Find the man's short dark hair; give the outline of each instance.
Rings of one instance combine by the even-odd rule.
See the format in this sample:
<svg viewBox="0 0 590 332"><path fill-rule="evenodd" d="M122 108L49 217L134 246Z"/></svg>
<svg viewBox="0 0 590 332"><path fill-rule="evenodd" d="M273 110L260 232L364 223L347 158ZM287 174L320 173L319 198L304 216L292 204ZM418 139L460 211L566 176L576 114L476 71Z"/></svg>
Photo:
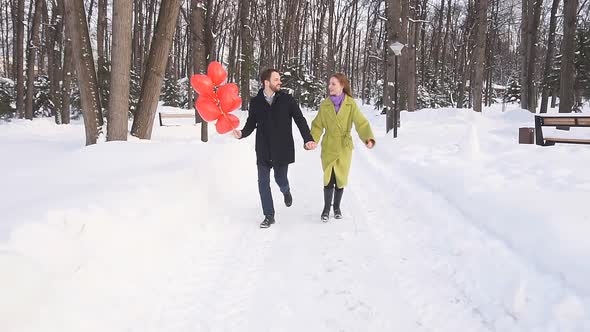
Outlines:
<svg viewBox="0 0 590 332"><path fill-rule="evenodd" d="M266 80L270 81L271 76L273 72L277 72L278 74L278 70L277 70L273 68L269 68L265 70L261 73L260 79L261 77L261 82L264 86L264 81Z"/></svg>

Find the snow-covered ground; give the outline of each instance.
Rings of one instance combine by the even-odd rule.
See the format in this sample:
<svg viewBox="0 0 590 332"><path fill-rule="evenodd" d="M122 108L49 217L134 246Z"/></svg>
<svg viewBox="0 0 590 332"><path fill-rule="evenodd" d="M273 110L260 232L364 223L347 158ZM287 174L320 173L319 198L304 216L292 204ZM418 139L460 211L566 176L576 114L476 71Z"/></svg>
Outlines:
<svg viewBox="0 0 590 332"><path fill-rule="evenodd" d="M82 122L56 127L49 118L0 124L1 175L0 206L0 332L44 331L409 331L590 331L590 211L587 206L590 195L590 146L565 145L546 147L518 144L518 127L533 126L533 116L525 111L486 109L482 115L466 110L445 109L403 113L397 140L384 133L384 118L367 106L363 108L377 136L377 146L369 151L356 139L350 180L343 197L343 219L325 224L318 219L323 205L320 151L303 151L301 136L296 132L296 161L288 172L295 204L287 209L277 188L273 183L277 223L269 229L258 229L262 216L258 195L253 137L240 141L216 134L211 126L209 143L201 143L199 128L188 123L178 126L154 127L153 140L103 143L85 148ZM576 134L590 138L590 130L583 128ZM307 112L309 122L315 113Z"/></svg>

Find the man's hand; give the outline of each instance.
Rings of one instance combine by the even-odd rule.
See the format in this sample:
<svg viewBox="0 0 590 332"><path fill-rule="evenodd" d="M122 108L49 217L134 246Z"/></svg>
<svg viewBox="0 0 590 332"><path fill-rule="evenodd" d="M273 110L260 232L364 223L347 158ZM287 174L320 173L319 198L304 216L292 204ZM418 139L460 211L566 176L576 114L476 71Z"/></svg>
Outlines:
<svg viewBox="0 0 590 332"><path fill-rule="evenodd" d="M317 146L317 144L313 141L309 141L305 143L305 149L308 150L314 150Z"/></svg>
<svg viewBox="0 0 590 332"><path fill-rule="evenodd" d="M366 143L367 148L372 149L374 147L375 141L371 139L369 139Z"/></svg>
<svg viewBox="0 0 590 332"><path fill-rule="evenodd" d="M241 131L239 130L233 130L232 132L233 136L237 139L240 139L242 135Z"/></svg>

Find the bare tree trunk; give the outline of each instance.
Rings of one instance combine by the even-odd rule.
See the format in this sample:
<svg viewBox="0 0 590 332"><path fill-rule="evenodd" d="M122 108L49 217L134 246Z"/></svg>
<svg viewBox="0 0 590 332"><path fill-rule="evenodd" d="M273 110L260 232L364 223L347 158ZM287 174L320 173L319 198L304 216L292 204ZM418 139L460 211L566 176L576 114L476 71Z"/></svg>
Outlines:
<svg viewBox="0 0 590 332"><path fill-rule="evenodd" d="M544 0L534 0L533 7L529 12L532 16L532 23L529 18L528 26L529 30L527 42L528 42L528 55L527 60L528 70L527 76L528 78L527 93L528 103L527 101L528 110L533 113L536 113L537 95L535 85L535 78L536 56L537 47L536 47L538 36L538 29L541 13L541 7Z"/></svg>
<svg viewBox="0 0 590 332"><path fill-rule="evenodd" d="M418 41L416 31L419 25L419 24L414 22L417 18L416 8L419 6L419 0L416 0L414 5L410 6L410 12L409 14L413 21L409 23L408 48L407 52L408 62L408 78L407 76L408 83L407 85L408 89L407 96L408 94L407 106L407 110L411 112L416 111L417 97L416 70L416 45Z"/></svg>
<svg viewBox="0 0 590 332"><path fill-rule="evenodd" d="M401 0L386 0L385 7L386 19L386 37L384 45L385 49L384 55L385 65L385 77L383 89L383 100L384 110L387 115L387 125L386 132L393 128L394 122L393 123L394 111L399 109L398 104L394 105L395 94L397 87L394 86L397 68L399 65L395 55L390 47L392 43L397 41L399 42L401 30L401 15L402 7Z"/></svg>
<svg viewBox="0 0 590 332"><path fill-rule="evenodd" d="M446 61L448 53L447 52L448 41L450 33L451 25L451 7L452 3L451 0L448 0L447 8L446 23L442 49L440 68L440 83L444 82L445 78L446 68L447 61Z"/></svg>
<svg viewBox="0 0 590 332"><path fill-rule="evenodd" d="M107 88L106 76L107 72L105 66L106 66L105 55L105 38L107 26L106 17L106 10L107 12L106 4L107 0L98 0L98 10L97 33L97 72L98 84L101 98L108 95L104 92ZM103 107L103 111L107 104L108 100L102 100L101 106Z"/></svg>
<svg viewBox="0 0 590 332"><path fill-rule="evenodd" d="M5 7L4 1L0 1L0 46L2 53L1 55L3 60L2 66L3 72L3 77L10 77L9 70L10 66L9 62L8 49L8 36L9 32L8 25L9 17L8 15L4 16L5 10L8 6L8 3Z"/></svg>
<svg viewBox="0 0 590 332"><path fill-rule="evenodd" d="M241 88L242 110L247 110L249 105L250 83L250 72L252 65L252 30L249 19L250 13L250 0L244 0L240 2L241 8L240 18L241 24L241 38L242 47L241 68L240 72L241 76Z"/></svg>
<svg viewBox="0 0 590 332"><path fill-rule="evenodd" d="M81 106L84 119L86 134L86 145L95 144L99 136L102 132L103 121L102 117L100 96L98 90L97 80L89 34L84 8L83 0L64 0L66 24L71 37L72 47L72 55L76 69L81 98Z"/></svg>
<svg viewBox="0 0 590 332"><path fill-rule="evenodd" d="M142 139L150 139L156 110L166 66L170 53L177 18L180 10L181 0L163 0L161 6L155 31L146 65L146 70L143 80L137 112L132 125L131 134Z"/></svg>
<svg viewBox="0 0 590 332"><path fill-rule="evenodd" d="M562 49L560 86L560 94L559 113L571 113L574 105L575 71L574 63L575 53L576 15L578 0L569 0L564 2L564 7L563 11L564 15L564 33Z"/></svg>
<svg viewBox="0 0 590 332"><path fill-rule="evenodd" d="M530 79L528 69L529 68L528 61L529 47L530 45L528 39L529 24L529 5L531 0L522 0L521 27L520 55L521 61L521 109L529 109L528 103L529 99L528 95L529 79Z"/></svg>
<svg viewBox="0 0 590 332"><path fill-rule="evenodd" d="M145 32L143 40L145 41L145 48L149 50L150 46L149 42L150 42L152 37L153 21L155 15L156 7L156 0L150 0L147 16L147 21L145 29Z"/></svg>
<svg viewBox="0 0 590 332"><path fill-rule="evenodd" d="M460 79L459 84L457 88L457 103L456 107L459 109L463 109L465 102L465 90L466 86L467 74L469 72L468 67L467 55L468 51L468 46L466 45L467 41L464 39L464 43L463 47L459 51L460 53L459 60L461 71Z"/></svg>
<svg viewBox="0 0 590 332"><path fill-rule="evenodd" d="M11 63L11 58L14 53L11 53L14 48L14 43L15 39L14 36L15 32L14 25L11 27L9 27L9 23L14 22L14 9L8 1L3 9L4 18L1 20L4 22L4 26L0 25L5 32L4 43L4 54L3 54L5 69L5 73L6 77L15 78L14 71L14 58ZM9 38L11 31L13 37L11 42L9 42ZM9 6L11 11L11 15L9 15Z"/></svg>
<svg viewBox="0 0 590 332"><path fill-rule="evenodd" d="M41 18L40 29L41 37L38 49L38 53L39 53L37 57L38 61L37 71L39 72L48 73L47 67L48 68L46 60L48 50L47 46L50 44L46 41L50 41L49 36L48 29L50 24L49 19L49 15L46 0L42 0L41 11Z"/></svg>
<svg viewBox="0 0 590 332"><path fill-rule="evenodd" d="M440 41L442 33L443 22L444 16L445 0L441 0L438 15L437 31L433 36L433 46L432 51L434 71L434 78L432 82L432 86L433 88L438 86L437 81L439 74L439 67Z"/></svg>
<svg viewBox="0 0 590 332"><path fill-rule="evenodd" d="M547 113L548 97L550 89L549 84L549 78L551 71L551 65L553 62L555 43L555 35L557 23L557 11L559 6L560 0L553 0L552 4L549 31L547 49L544 68L543 83L540 113Z"/></svg>
<svg viewBox="0 0 590 332"><path fill-rule="evenodd" d="M34 86L35 76L35 57L39 47L39 30L41 18L42 0L35 0L35 9L27 53L27 86L25 104L25 118L31 120L33 119L33 96L35 92Z"/></svg>
<svg viewBox="0 0 590 332"><path fill-rule="evenodd" d="M351 29L348 34L352 34L352 48L350 51L352 54L350 75L351 77L351 81L353 85L353 91L356 90L355 95L358 95L359 90L360 82L358 78L358 61L357 50L360 51L360 47L357 43L358 35L361 33L356 31L356 29ZM360 12L358 6L358 1L355 1L353 12L354 12L354 21L353 26L357 27L359 23Z"/></svg>
<svg viewBox="0 0 590 332"><path fill-rule="evenodd" d="M65 23L64 28L64 49L63 72L62 74L63 78L63 83L61 87L62 98L63 102L61 119L63 124L70 124L70 104L71 96L70 98L71 82L74 69L75 70L73 61L72 50L71 35L67 26ZM58 0L62 13L66 13L65 12L64 0Z"/></svg>
<svg viewBox="0 0 590 332"><path fill-rule="evenodd" d="M193 27L192 32L193 67L194 73L206 73L207 69L208 59L210 51L207 47L211 47L210 43L211 43L210 37L206 37L208 33L207 14L206 0L191 0L191 22ZM197 110L195 108L195 114L197 121L201 123L201 141L206 142L208 141L208 123L201 118Z"/></svg>
<svg viewBox="0 0 590 332"><path fill-rule="evenodd" d="M426 55L426 42L425 38L426 34L426 20L428 11L427 8L427 4L428 0L423 0L421 7L421 14L420 18L422 21L420 31L420 40L421 38L420 47L421 58L420 65L420 71L421 75L420 80L420 84L424 86L426 85L425 78L426 69L425 65Z"/></svg>
<svg viewBox="0 0 590 332"><path fill-rule="evenodd" d="M335 0L328 0L328 8L329 12L328 23L328 34L327 57L327 68L326 79L335 72L335 58L334 45L335 41L334 30L334 24Z"/></svg>
<svg viewBox="0 0 590 332"><path fill-rule="evenodd" d="M240 71L237 64L241 58L239 52L240 54L240 43L243 43L242 35L241 12L240 15L235 21L235 24L231 24L230 35L230 42L228 60L228 81L235 81L237 76Z"/></svg>
<svg viewBox="0 0 590 332"><path fill-rule="evenodd" d="M400 0L402 4L401 19L401 31L399 35L399 41L405 46L398 60L400 62L398 65L399 70L398 81L399 85L398 90L399 95L398 100L399 106L396 105L398 111L407 110L408 89L409 89L408 83L409 63L408 65L409 52L407 51L408 39L408 30L409 22L408 18L409 10L409 0Z"/></svg>
<svg viewBox="0 0 590 332"><path fill-rule="evenodd" d="M215 60L215 41L213 36L214 6L214 0L205 0L207 1L199 0L204 2L202 3L206 3L206 6L201 6L206 10L205 15L204 27L203 31L204 39L204 49L203 47L205 63L202 67L206 69L209 63ZM208 141L208 124L205 120L201 124L201 139L204 143Z"/></svg>
<svg viewBox="0 0 590 332"><path fill-rule="evenodd" d="M320 10L319 18L317 22L316 33L316 39L314 55L314 59L316 64L315 71L315 75L317 79L322 78L325 74L325 70L324 45L324 35L326 11L326 4L325 0L321 0L320 6L322 6Z"/></svg>
<svg viewBox="0 0 590 332"><path fill-rule="evenodd" d="M133 43L133 62L136 73L141 77L143 77L144 51L141 35L142 35L143 16L142 9L142 4L141 0L134 0L134 4Z"/></svg>
<svg viewBox="0 0 590 332"><path fill-rule="evenodd" d="M487 18L488 0L479 0L478 6L477 33L477 43L474 55L474 80L473 85L474 105L474 109L477 113L482 111L482 97L483 77L485 66L485 50L486 44L485 40L487 25Z"/></svg>
<svg viewBox="0 0 590 332"><path fill-rule="evenodd" d="M378 14L377 16L378 7L379 6L375 5L374 10L375 12L371 13L372 8L369 6L367 13L367 29L365 37L365 41L369 46L365 46L363 60L363 64L362 85L361 94L364 103L368 103L370 100L370 94L367 90L367 85L371 61L370 62L371 51L375 52L374 51L374 38L376 33L375 31L377 20Z"/></svg>
<svg viewBox="0 0 590 332"><path fill-rule="evenodd" d="M58 0L58 3L54 3L52 10L52 17L51 24L54 32L48 34L49 38L48 47L49 52L48 61L51 99L54 105L54 115L56 124L62 124L63 103L62 98L61 87L63 80L62 58L63 46L63 2Z"/></svg>
<svg viewBox="0 0 590 332"><path fill-rule="evenodd" d="M128 126L129 99L132 39L132 19L133 3L127 0L113 0L112 25L112 49L110 94L107 133L107 141L113 141L118 140L123 141L127 140Z"/></svg>
<svg viewBox="0 0 590 332"><path fill-rule="evenodd" d="M471 55L471 43L470 45L472 30L471 26L474 21L475 12L474 9L475 5L472 0L469 0L468 5L468 10L466 22L466 28L463 32L463 37L460 57L461 79L458 89L457 108L463 108L467 102L468 106L471 102L470 99L472 84L470 84L469 95L466 100L465 92L468 78L470 78L473 65L472 61L470 61Z"/></svg>
<svg viewBox="0 0 590 332"><path fill-rule="evenodd" d="M23 118L25 114L24 103L24 75L23 71L24 63L24 52L23 48L24 40L24 0L17 0L16 31L16 44L15 51L17 92L16 99L17 114L19 118Z"/></svg>
<svg viewBox="0 0 590 332"><path fill-rule="evenodd" d="M264 39L261 46L264 56L261 56L261 67L265 69L273 66L272 58L273 40L272 25L272 21L270 17L267 17L265 21L264 30ZM272 10L274 1L270 0L265 0L265 8L269 14Z"/></svg>

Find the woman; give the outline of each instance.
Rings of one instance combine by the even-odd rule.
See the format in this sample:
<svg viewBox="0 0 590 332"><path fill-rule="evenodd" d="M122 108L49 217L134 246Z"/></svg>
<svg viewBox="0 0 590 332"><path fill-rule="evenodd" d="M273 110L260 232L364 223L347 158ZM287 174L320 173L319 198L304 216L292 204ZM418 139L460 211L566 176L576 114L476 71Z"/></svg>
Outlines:
<svg viewBox="0 0 590 332"><path fill-rule="evenodd" d="M321 102L319 111L312 123L311 135L316 143L324 133L321 142L321 159L324 172L324 207L320 217L323 222L327 222L333 197L334 216L337 220L342 218L340 205L343 194L343 190L347 183L351 162L353 146L351 131L353 124L360 138L369 149L373 148L375 141L369 122L361 112L352 96L349 80L344 74L336 73L330 77L328 89L330 96Z"/></svg>

